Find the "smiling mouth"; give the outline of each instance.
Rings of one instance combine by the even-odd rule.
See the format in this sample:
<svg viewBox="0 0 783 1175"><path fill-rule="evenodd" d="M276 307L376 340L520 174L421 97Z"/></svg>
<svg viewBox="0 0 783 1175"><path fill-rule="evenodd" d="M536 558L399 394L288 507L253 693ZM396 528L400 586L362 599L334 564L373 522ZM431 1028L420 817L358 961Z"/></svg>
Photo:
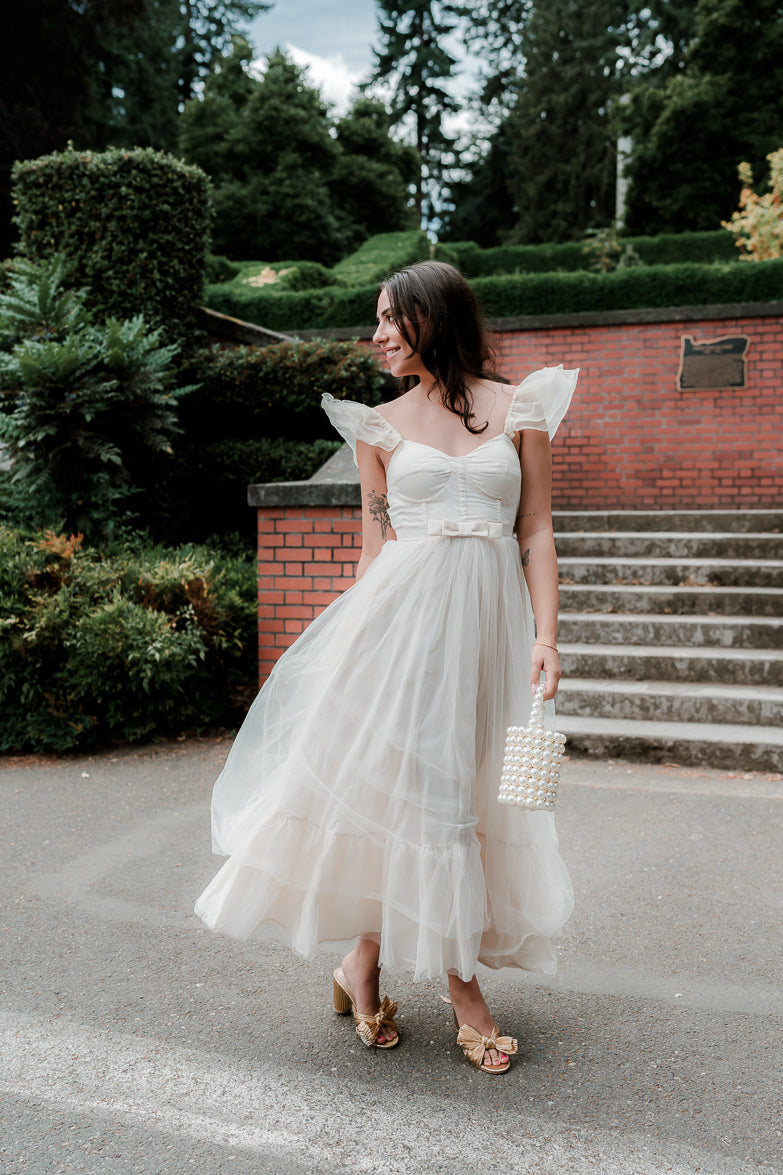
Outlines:
<svg viewBox="0 0 783 1175"><path fill-rule="evenodd" d="M399 346L394 348L388 349L384 352L385 357L388 359L392 357L400 352Z"/></svg>

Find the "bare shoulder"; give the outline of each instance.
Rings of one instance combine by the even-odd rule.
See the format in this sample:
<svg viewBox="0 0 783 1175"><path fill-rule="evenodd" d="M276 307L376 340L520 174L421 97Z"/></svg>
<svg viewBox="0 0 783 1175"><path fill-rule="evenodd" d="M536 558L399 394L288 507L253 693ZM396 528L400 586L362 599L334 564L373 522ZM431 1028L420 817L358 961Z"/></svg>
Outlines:
<svg viewBox="0 0 783 1175"><path fill-rule="evenodd" d="M410 392L407 392L391 401L379 405L376 410L387 422L393 425L406 415L409 408Z"/></svg>

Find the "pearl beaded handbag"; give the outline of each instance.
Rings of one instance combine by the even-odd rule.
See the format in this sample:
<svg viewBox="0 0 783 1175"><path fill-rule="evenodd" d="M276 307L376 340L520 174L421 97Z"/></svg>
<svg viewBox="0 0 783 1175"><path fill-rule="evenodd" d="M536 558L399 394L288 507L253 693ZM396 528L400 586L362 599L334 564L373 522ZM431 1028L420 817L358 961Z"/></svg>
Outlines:
<svg viewBox="0 0 783 1175"><path fill-rule="evenodd" d="M508 726L498 799L500 803L517 805L532 810L554 810L560 774L560 763L566 740L565 734L545 729L543 722L543 698L545 687L542 683L536 690L528 725L524 727Z"/></svg>

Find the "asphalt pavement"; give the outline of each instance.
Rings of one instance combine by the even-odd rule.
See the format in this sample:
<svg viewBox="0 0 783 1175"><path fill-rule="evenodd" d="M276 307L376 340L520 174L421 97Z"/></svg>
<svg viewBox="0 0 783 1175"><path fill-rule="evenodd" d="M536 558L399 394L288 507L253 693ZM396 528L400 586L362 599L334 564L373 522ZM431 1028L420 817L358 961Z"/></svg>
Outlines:
<svg viewBox="0 0 783 1175"><path fill-rule="evenodd" d="M388 1052L368 1051L331 1008L331 973L338 951L305 962L271 938L240 944L208 933L192 913L193 901L217 868L209 843L209 792L230 744L217 738L75 758L0 760L2 828L0 928L0 1171L5 1175L48 1173L294 1175L405 1175L507 1171L543 1175L747 1175L783 1169L781 835L782 777L570 759L557 805L561 848L573 877L578 905L561 941L559 974L552 980L509 972L480 972L484 989L500 1027L519 1038L520 1053L506 1076L480 1074L460 1058L441 981L415 984L407 973L385 973L385 986L400 1004L401 1047Z"/></svg>

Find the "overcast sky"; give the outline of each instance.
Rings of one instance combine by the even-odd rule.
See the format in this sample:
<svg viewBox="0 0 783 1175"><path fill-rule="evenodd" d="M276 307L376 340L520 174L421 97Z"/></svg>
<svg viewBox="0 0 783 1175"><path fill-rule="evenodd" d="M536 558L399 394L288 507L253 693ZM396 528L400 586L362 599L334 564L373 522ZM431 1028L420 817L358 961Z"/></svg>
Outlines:
<svg viewBox="0 0 783 1175"><path fill-rule="evenodd" d="M298 64L308 66L312 83L318 85L326 99L337 104L338 112L343 112L349 103L353 85L366 78L372 67L372 46L377 43L377 8L374 0L275 0L272 9L258 17L251 27L250 39L260 57L265 57L279 47L287 51Z"/></svg>

